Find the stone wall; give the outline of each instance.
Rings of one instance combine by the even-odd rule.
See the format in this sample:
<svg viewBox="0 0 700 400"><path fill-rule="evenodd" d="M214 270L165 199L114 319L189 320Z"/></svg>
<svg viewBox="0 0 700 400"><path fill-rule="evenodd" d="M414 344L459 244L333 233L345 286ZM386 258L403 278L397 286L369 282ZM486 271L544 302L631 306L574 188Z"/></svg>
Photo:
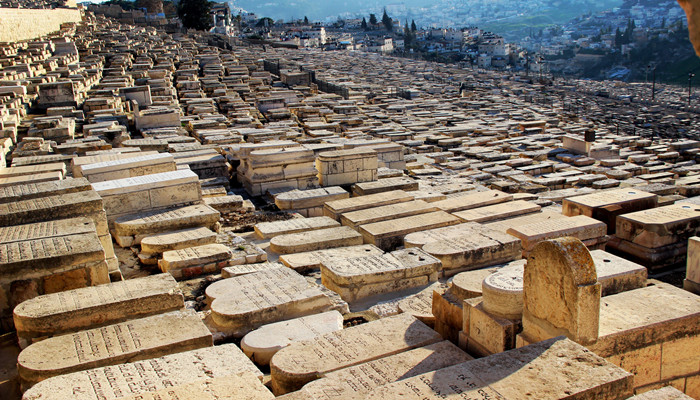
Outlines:
<svg viewBox="0 0 700 400"><path fill-rule="evenodd" d="M81 19L81 12L77 9L30 9L0 8L0 42L14 42L36 38L54 32L59 31L62 23L79 22Z"/></svg>

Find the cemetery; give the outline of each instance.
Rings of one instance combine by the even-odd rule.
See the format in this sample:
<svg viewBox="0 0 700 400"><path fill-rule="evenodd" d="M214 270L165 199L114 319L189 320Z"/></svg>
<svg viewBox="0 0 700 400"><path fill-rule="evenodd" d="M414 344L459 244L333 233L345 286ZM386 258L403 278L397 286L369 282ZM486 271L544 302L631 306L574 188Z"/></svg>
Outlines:
<svg viewBox="0 0 700 400"><path fill-rule="evenodd" d="M532 99L542 89L515 76L370 53L321 52L232 41L221 44L219 35L200 32L168 33L153 26L135 26L78 8L82 20L61 24L58 31L0 44L0 398L9 400L226 399L578 399L643 400L700 398L700 141L618 130L598 117L593 106L586 115L573 114L562 96L541 104ZM698 132L698 118L689 110L676 113ZM409 98L397 96L397 87L415 94ZM472 89L461 92L459 83L469 81Z"/></svg>

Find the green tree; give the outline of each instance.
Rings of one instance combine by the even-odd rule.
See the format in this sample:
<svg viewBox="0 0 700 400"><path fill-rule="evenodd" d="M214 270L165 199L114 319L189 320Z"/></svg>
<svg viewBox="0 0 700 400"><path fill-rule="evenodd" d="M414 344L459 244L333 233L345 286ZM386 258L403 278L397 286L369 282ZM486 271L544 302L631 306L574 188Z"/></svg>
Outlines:
<svg viewBox="0 0 700 400"><path fill-rule="evenodd" d="M363 17L361 24L361 28L366 31L368 28L366 19Z"/></svg>
<svg viewBox="0 0 700 400"><path fill-rule="evenodd" d="M378 22L377 18L375 14L370 14L369 22L371 26L375 26Z"/></svg>
<svg viewBox="0 0 700 400"><path fill-rule="evenodd" d="M163 2L160 0L136 0L136 8L145 8L149 14L154 14L163 13Z"/></svg>
<svg viewBox="0 0 700 400"><path fill-rule="evenodd" d="M264 18L259 19L257 23L256 24L257 27L269 27L273 25L274 24L274 20L272 18L266 17L262 17Z"/></svg>
<svg viewBox="0 0 700 400"><path fill-rule="evenodd" d="M411 25L411 30L412 32L416 32L417 31L417 27L415 22L413 19Z"/></svg>
<svg viewBox="0 0 700 400"><path fill-rule="evenodd" d="M392 19L388 16L386 9L384 7L382 19L382 23L387 31L392 32L393 30L393 23Z"/></svg>
<svg viewBox="0 0 700 400"><path fill-rule="evenodd" d="M210 4L208 0L180 0L178 7L178 15L182 22L184 27L191 29L202 30L209 30L212 26L212 18L210 14Z"/></svg>
<svg viewBox="0 0 700 400"><path fill-rule="evenodd" d="M305 16L304 19L304 24L307 25L309 24L309 20L307 16Z"/></svg>

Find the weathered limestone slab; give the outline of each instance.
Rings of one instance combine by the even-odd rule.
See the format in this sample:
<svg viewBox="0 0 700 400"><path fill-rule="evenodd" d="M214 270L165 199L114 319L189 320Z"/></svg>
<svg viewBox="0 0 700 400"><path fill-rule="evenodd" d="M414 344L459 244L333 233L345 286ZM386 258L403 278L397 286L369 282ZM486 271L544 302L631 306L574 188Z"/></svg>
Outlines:
<svg viewBox="0 0 700 400"><path fill-rule="evenodd" d="M254 226L255 232L257 236L263 239L270 239L277 236L285 234L297 233L301 232L335 227L339 227L340 223L328 217L313 217L311 218L295 218L288 220L269 222L265 222L259 223Z"/></svg>
<svg viewBox="0 0 700 400"><path fill-rule="evenodd" d="M14 322L21 348L43 338L127 320L179 309L184 307L184 300L176 282L169 274L159 274L150 276L44 295L22 302L14 310Z"/></svg>
<svg viewBox="0 0 700 400"><path fill-rule="evenodd" d="M203 205L189 206L165 210L153 211L137 214L139 215L121 217L116 219L114 223L113 235L120 246L125 247L140 243L143 237L159 233L194 227L206 227L216 232L220 213L209 206Z"/></svg>
<svg viewBox="0 0 700 400"><path fill-rule="evenodd" d="M109 161L113 161L149 155L160 154L156 151L139 152L137 148L136 151L129 152L93 155L71 158L71 168L74 177L82 177L82 171L81 167L85 165L99 163Z"/></svg>
<svg viewBox="0 0 700 400"><path fill-rule="evenodd" d="M337 258L342 258L340 259L379 255L385 252L373 245L360 245L356 246L340 247L332 249L320 250L300 253L280 255L279 259L284 265L299 272L305 272L316 269L320 269L322 263L329 262Z"/></svg>
<svg viewBox="0 0 700 400"><path fill-rule="evenodd" d="M164 389L157 390L127 397L121 398L121 400L173 400L186 399L209 400L273 400L275 397L262 383L255 374L248 372L217 378L207 378Z"/></svg>
<svg viewBox="0 0 700 400"><path fill-rule="evenodd" d="M322 263L321 267L322 281L323 285L339 294L344 301L353 302L368 297L389 292L394 292L413 287L426 285L437 280L440 264L439 260L418 249L404 249L387 254L355 258L337 259Z"/></svg>
<svg viewBox="0 0 700 400"><path fill-rule="evenodd" d="M307 190L295 190L279 194L275 198L275 204L282 210L292 210L318 207L322 207L325 202L349 198L351 195L339 186Z"/></svg>
<svg viewBox="0 0 700 400"><path fill-rule="evenodd" d="M19 376L24 388L28 388L41 381L51 377L98 367L121 364L126 362L146 359L213 345L212 336L197 314L192 309L165 313L50 338L33 344L23 350L18 357L18 366Z"/></svg>
<svg viewBox="0 0 700 400"><path fill-rule="evenodd" d="M608 227L603 223L589 217L583 216L576 216L567 218L539 222L508 229L507 233L521 239L524 254L529 253L534 247L538 243L545 240L563 237L574 237L583 240L593 239L605 236Z"/></svg>
<svg viewBox="0 0 700 400"><path fill-rule="evenodd" d="M605 223L608 227L608 234L615 233L616 217L620 215L657 207L658 196L654 194L645 192L631 188L620 189L610 190L572 197L564 199L562 203L562 214L568 216L585 215Z"/></svg>
<svg viewBox="0 0 700 400"><path fill-rule="evenodd" d="M457 225L454 227L463 227L458 230L433 232L429 237L408 239L417 242L431 240L422 247L425 252L441 260L443 274L448 276L467 270L471 270L504 263L520 258L522 252L520 240L510 235L489 229L475 223Z"/></svg>
<svg viewBox="0 0 700 400"><path fill-rule="evenodd" d="M444 211L451 213L503 203L513 201L513 195L496 190L487 190L489 191L471 193L449 198L432 204Z"/></svg>
<svg viewBox="0 0 700 400"><path fill-rule="evenodd" d="M209 229L204 227L198 227L157 234L145 237L141 241L141 254L146 254L150 255L163 253L170 250L176 250L195 246L216 243L216 234Z"/></svg>
<svg viewBox="0 0 700 400"><path fill-rule="evenodd" d="M271 359L274 354L293 343L313 339L320 335L343 329L343 316L336 310L265 325L245 335L241 342L241 348L247 356L251 358L257 365L269 365Z"/></svg>
<svg viewBox="0 0 700 400"><path fill-rule="evenodd" d="M617 219L616 237L647 248L655 248L684 241L695 235L700 227L700 207L689 204L675 204L621 215Z"/></svg>
<svg viewBox="0 0 700 400"><path fill-rule="evenodd" d="M560 213L546 210L539 213L535 213L493 222L483 224L484 226L497 231L505 233L511 228L514 228L538 222L542 222L568 218Z"/></svg>
<svg viewBox="0 0 700 400"><path fill-rule="evenodd" d="M540 206L527 201L519 200L466 210L452 213L461 219L465 222L476 222L483 223L495 221L525 214L537 213L541 208Z"/></svg>
<svg viewBox="0 0 700 400"><path fill-rule="evenodd" d="M399 177L395 178L389 178L381 179L376 181L359 183L352 186L353 196L362 196L398 190L409 191L418 190L418 181L405 177Z"/></svg>
<svg viewBox="0 0 700 400"><path fill-rule="evenodd" d="M505 318L486 309L486 301L481 297L468 299L463 302L463 324L462 329L459 333L459 341L460 347L465 348L471 354L482 357L510 350L516 348L516 336L522 330L522 326L519 315L514 319Z"/></svg>
<svg viewBox="0 0 700 400"><path fill-rule="evenodd" d="M386 192L379 193L339 200L329 201L324 204L324 215L332 218L336 220L340 220L340 215L346 213L359 210L411 201L414 197L402 190L395 190Z"/></svg>
<svg viewBox="0 0 700 400"><path fill-rule="evenodd" d="M426 325L406 313L386 318L320 336L312 340L294 343L276 353L271 362L271 372L273 391L277 396L300 389L304 385L331 372L434 343L441 340L440 336Z"/></svg>
<svg viewBox="0 0 700 400"><path fill-rule="evenodd" d="M482 283L485 278L497 271L506 266L523 266L527 260L517 260L507 264L467 271L456 274L448 283L450 284L450 292L454 294L458 299L463 300L482 296Z"/></svg>
<svg viewBox="0 0 700 400"><path fill-rule="evenodd" d="M68 178L60 181L39 183L33 184L16 185L8 187L0 188L0 204L16 202L22 200L27 200L51 196L93 190L90 182L85 179L72 179Z"/></svg>
<svg viewBox="0 0 700 400"><path fill-rule="evenodd" d="M121 179L167 172L176 171L175 161L172 155L167 153L159 153L134 157L82 165L79 167L81 171L81 175L93 183Z"/></svg>
<svg viewBox="0 0 700 400"><path fill-rule="evenodd" d="M39 383L23 394L23 400L94 400L98 399L111 400L179 386L207 378L222 378L246 372L262 379L262 374L234 343L219 346L204 348L126 364L98 368L64 375L48 379Z"/></svg>
<svg viewBox="0 0 700 400"><path fill-rule="evenodd" d="M523 281L523 331L518 337L518 345L533 343L560 335L564 335L580 344L593 344L598 338L601 286L597 281L595 265L588 250L579 239L569 237L559 239L549 240L539 243L531 253L525 266Z"/></svg>
<svg viewBox="0 0 700 400"><path fill-rule="evenodd" d="M333 399L363 399L373 389L383 385L472 360L473 358L448 341L444 341L404 352L325 374L323 378L311 382L306 385L298 392L310 400Z"/></svg>
<svg viewBox="0 0 700 400"><path fill-rule="evenodd" d="M421 231L452 225L460 223L460 219L442 211L428 213L386 221L378 222L360 226L360 231L366 243L373 244L383 250L389 251L401 245L403 241L404 236L411 233Z"/></svg>
<svg viewBox="0 0 700 400"><path fill-rule="evenodd" d="M207 287L206 292L207 300L211 305L211 320L217 329L225 334L240 337L254 329L265 324L322 312L330 309L330 300L322 293L318 287L310 285L303 276L288 268L281 268L256 272L222 280Z"/></svg>
<svg viewBox="0 0 700 400"><path fill-rule="evenodd" d="M623 399L631 395L633 375L609 363L571 340L560 338L555 338L521 348L489 356L420 375L383 386L371 391L367 398L379 400L400 399L464 399L468 398L513 400L526 398L549 399Z"/></svg>
<svg viewBox="0 0 700 400"><path fill-rule="evenodd" d="M345 213L340 216L340 220L343 225L356 229L361 225L377 222L412 216L440 210L432 204L421 200L415 200L406 202L358 210Z"/></svg>
<svg viewBox="0 0 700 400"><path fill-rule="evenodd" d="M258 263L244 264L236 265L222 268L221 273L222 278L229 278L256 272L272 270L272 269L285 268L285 265L275 262L256 262Z"/></svg>
<svg viewBox="0 0 700 400"><path fill-rule="evenodd" d="M643 266L601 250L594 250L589 252L595 264L598 281L601 285L601 296L607 296L626 291L645 287L647 283L647 278L648 274L647 269Z"/></svg>
<svg viewBox="0 0 700 400"><path fill-rule="evenodd" d="M51 163L31 165L26 166L8 167L0 170L0 178L18 177L22 176L58 172L60 176L59 180L64 178L66 171L65 163L59 162L57 163Z"/></svg>
<svg viewBox="0 0 700 400"><path fill-rule="evenodd" d="M109 220L112 221L121 216L174 206L191 204L201 201L201 189L198 176L188 169L169 172L159 173L150 175L93 183L93 188L104 200L104 207Z"/></svg>
<svg viewBox="0 0 700 400"><path fill-rule="evenodd" d="M90 190L17 201L0 204L0 226L7 226L84 216L93 219L99 236L107 234L107 226L104 217L103 201L95 191Z"/></svg>
<svg viewBox="0 0 700 400"><path fill-rule="evenodd" d="M224 196L220 196L203 198L203 203L213 208L222 213L230 213L239 210L243 207L244 203L242 196L236 195L228 195Z"/></svg>
<svg viewBox="0 0 700 400"><path fill-rule="evenodd" d="M348 246L361 245L363 240L362 236L356 231L349 227L341 226L340 227L321 229L297 233L280 235L272 238L270 242L270 250L276 253L283 254L288 254Z"/></svg>
<svg viewBox="0 0 700 400"><path fill-rule="evenodd" d="M406 313L412 315L432 328L435 324L435 317L432 312L432 297L435 290L441 287L440 283L437 282L430 285L426 288L415 294L400 300L397 304L397 308L400 313Z"/></svg>
<svg viewBox="0 0 700 400"><path fill-rule="evenodd" d="M229 265L229 261L233 256L232 250L223 244L212 243L191 247L187 247L182 249L165 251L158 263L159 269L163 272L169 273L177 279L185 279L204 274L217 272Z"/></svg>
<svg viewBox="0 0 700 400"><path fill-rule="evenodd" d="M7 177L0 177L0 187L8 187L17 185L36 184L47 182L58 181L62 179L63 177L62 173L58 171L54 171L52 172L47 172L34 174L30 175L26 175Z"/></svg>
<svg viewBox="0 0 700 400"><path fill-rule="evenodd" d="M2 319L2 330L6 332L12 325L12 309L24 300L43 294L48 294L83 287L109 283L108 268L103 247L96 233L81 233L71 235L33 239L0 244L0 315Z"/></svg>

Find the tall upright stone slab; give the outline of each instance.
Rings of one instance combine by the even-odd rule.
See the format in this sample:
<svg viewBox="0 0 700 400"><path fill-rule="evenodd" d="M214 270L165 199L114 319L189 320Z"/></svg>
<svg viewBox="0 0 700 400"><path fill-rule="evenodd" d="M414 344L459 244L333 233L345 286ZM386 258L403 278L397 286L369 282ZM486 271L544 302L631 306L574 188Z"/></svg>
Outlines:
<svg viewBox="0 0 700 400"><path fill-rule="evenodd" d="M568 237L541 242L536 246L530 255L524 270L523 283L523 331L517 338L518 345L524 345L563 335L583 345L591 344L598 339L598 332L600 309L601 286L598 281L594 262L589 252L580 240Z"/></svg>
<svg viewBox="0 0 700 400"><path fill-rule="evenodd" d="M684 280L684 289L694 293L700 295L700 237L690 237L688 244L688 251L686 271L686 276Z"/></svg>

